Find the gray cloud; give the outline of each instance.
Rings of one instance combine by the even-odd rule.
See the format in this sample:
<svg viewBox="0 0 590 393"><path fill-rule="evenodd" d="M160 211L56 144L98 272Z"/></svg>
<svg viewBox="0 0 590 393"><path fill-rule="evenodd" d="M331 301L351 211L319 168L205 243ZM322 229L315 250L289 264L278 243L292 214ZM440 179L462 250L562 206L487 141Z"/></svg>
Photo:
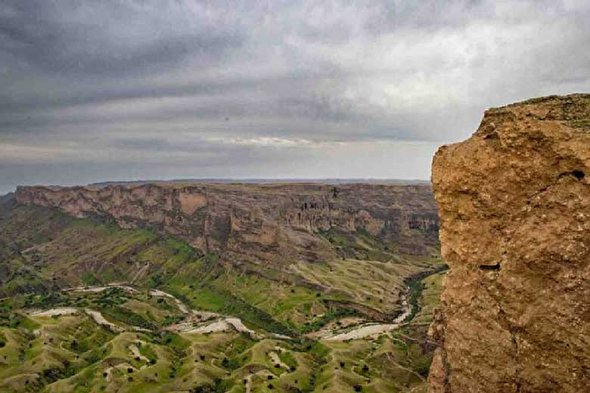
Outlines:
<svg viewBox="0 0 590 393"><path fill-rule="evenodd" d="M344 1L147 1L7 0L0 4L0 191L6 191L21 183L70 183L114 179L180 177L369 177L428 178L431 156L437 145L461 139L474 130L485 108L540 95L587 91L590 87L590 25L590 4L585 0L541 1L404 1L400 0Z"/></svg>
<svg viewBox="0 0 590 393"><path fill-rule="evenodd" d="M120 1L94 2L37 0L24 2L18 1L9 2L0 18L0 33L4 39L4 45L16 59L22 61L28 66L39 71L68 78L74 76L111 77L153 71L161 71L167 67L174 66L190 56L198 60L198 65L206 66L216 62L228 48L240 46L242 36L239 31L239 26L219 23L223 10L211 10L206 6L185 3L186 8L179 3ZM220 13L213 18L205 16L210 11Z"/></svg>

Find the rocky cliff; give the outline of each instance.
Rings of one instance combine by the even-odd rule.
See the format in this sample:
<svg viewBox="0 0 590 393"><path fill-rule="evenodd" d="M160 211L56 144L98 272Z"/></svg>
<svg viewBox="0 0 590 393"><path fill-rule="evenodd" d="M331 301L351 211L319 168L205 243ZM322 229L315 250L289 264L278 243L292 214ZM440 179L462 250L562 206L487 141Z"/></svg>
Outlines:
<svg viewBox="0 0 590 393"><path fill-rule="evenodd" d="M535 99L487 111L479 128L468 141L440 148L434 159L432 176L435 196L440 208L442 253L450 268L441 299L442 307L431 332L439 344L429 379L432 392L586 392L590 383L590 94Z"/></svg>
<svg viewBox="0 0 590 393"><path fill-rule="evenodd" d="M19 203L53 207L78 217L97 216L111 219L124 228L150 228L179 237L205 252L215 252L235 264L272 262L278 265L300 260L311 262L339 258L338 249L320 234L335 230L341 234L360 233L391 246L390 250L403 254L428 255L438 248L438 216L430 187L426 185L403 185L353 184L348 185L306 184L242 184L160 183L161 184L115 185L60 188L56 187L18 187L15 197Z"/></svg>

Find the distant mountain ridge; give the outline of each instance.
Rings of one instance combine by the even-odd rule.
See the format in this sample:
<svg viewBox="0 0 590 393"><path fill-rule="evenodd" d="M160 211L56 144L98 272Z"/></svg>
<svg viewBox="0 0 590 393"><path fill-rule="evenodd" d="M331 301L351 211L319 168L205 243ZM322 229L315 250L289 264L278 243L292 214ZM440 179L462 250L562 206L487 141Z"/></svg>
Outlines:
<svg viewBox="0 0 590 393"><path fill-rule="evenodd" d="M13 200L15 197L14 193L11 192L0 196L0 204L8 202L11 200Z"/></svg>
<svg viewBox="0 0 590 393"><path fill-rule="evenodd" d="M384 179L362 178L320 178L316 179L296 178L196 178L187 178L185 179L155 180L142 180L112 181L91 183L87 186L131 185L153 184L188 183L219 184L295 184L299 183L304 184L308 183L317 184L378 184L407 185L421 185L430 184L430 180L416 179Z"/></svg>
<svg viewBox="0 0 590 393"><path fill-rule="evenodd" d="M337 185L313 183L261 184L234 184L165 182L144 184L108 184L80 187L19 187L15 193L18 203L57 208L76 217L98 216L114 220L121 228L148 228L179 237L205 252L219 252L223 258L238 263L244 262L257 264L271 262L276 265L283 265L302 260L307 261L331 260L338 257L338 250L317 233L333 231L351 234L361 231L401 254L428 255L438 249L438 215L429 185L348 184Z"/></svg>

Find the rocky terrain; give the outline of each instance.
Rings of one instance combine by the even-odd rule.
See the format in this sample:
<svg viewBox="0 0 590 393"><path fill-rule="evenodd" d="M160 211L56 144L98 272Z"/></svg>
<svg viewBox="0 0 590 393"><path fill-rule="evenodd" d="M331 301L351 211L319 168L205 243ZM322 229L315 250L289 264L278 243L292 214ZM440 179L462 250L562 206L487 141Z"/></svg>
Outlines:
<svg viewBox="0 0 590 393"><path fill-rule="evenodd" d="M238 264L250 262L258 264L272 262L274 266L299 261L315 262L338 257L338 250L317 234L335 230L344 234L362 231L380 241L394 246L396 251L404 254L427 255L437 249L438 217L429 185L352 184L348 185L308 184L238 184L160 183L155 184L90 186L65 188L47 187L19 187L15 193L18 203L57 208L76 217L98 216L113 219L121 228L152 228L180 238L204 252L219 252L223 258Z"/></svg>
<svg viewBox="0 0 590 393"><path fill-rule="evenodd" d="M24 187L0 200L0 392L231 392L235 393L304 392L424 392L434 347L425 337L438 301L444 266L438 255L438 219L430 187L422 185L360 184L202 184L178 183L110 184L68 188Z"/></svg>
<svg viewBox="0 0 590 393"><path fill-rule="evenodd" d="M431 331L439 344L429 377L431 392L587 392L590 377L590 95L572 95L561 97L551 96L488 110L475 134L465 142L442 147L435 156L432 176L435 195L440 208L442 255L450 267L441 298L442 308Z"/></svg>

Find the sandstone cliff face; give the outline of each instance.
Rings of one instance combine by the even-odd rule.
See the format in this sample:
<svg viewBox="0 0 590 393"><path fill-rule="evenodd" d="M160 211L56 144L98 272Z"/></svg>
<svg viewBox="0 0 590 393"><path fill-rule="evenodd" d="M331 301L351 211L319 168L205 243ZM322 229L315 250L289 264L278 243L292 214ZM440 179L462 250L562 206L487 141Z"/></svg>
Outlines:
<svg viewBox="0 0 590 393"><path fill-rule="evenodd" d="M587 392L590 385L590 95L573 95L564 97L546 97L487 111L477 132L467 141L441 148L435 156L432 176L435 196L440 208L442 253L450 268L442 295L442 307L431 332L440 345L435 356L429 379L432 392Z"/></svg>
<svg viewBox="0 0 590 393"><path fill-rule="evenodd" d="M283 264L298 260L312 261L329 260L337 257L334 247L317 233L335 228L345 232L365 231L382 241L394 243L400 253L427 255L437 246L438 216L430 187L422 185L403 186L397 185L356 184L346 185L304 184L259 185L247 184L188 184L163 183L135 185L110 185L102 187L18 187L15 197L19 203L58 208L76 217L99 216L110 218L123 228L149 227L184 239L203 251L220 253L224 258L238 264L242 262Z"/></svg>

